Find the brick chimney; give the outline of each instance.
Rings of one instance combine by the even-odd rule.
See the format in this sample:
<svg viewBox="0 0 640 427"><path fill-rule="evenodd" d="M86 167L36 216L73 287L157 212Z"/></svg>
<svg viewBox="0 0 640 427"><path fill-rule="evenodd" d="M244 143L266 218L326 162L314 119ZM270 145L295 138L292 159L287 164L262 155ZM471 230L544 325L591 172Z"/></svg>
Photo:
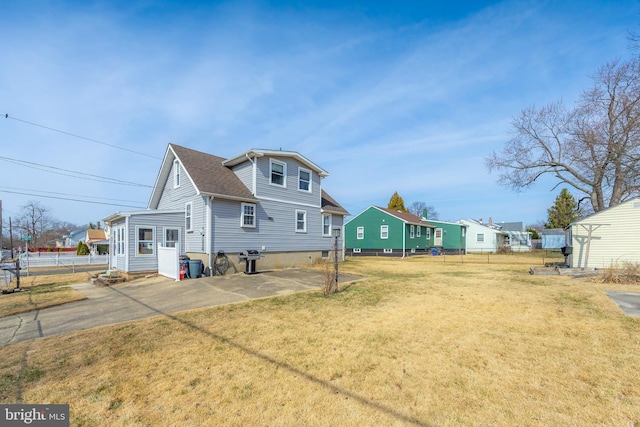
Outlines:
<svg viewBox="0 0 640 427"><path fill-rule="evenodd" d="M493 222L491 216L488 220L488 227L492 227L493 226Z"/></svg>

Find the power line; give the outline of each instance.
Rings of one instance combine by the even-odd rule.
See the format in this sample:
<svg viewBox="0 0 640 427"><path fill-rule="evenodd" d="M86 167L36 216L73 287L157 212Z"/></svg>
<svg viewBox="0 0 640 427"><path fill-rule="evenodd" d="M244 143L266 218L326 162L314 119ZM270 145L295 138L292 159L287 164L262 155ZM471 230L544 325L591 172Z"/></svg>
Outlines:
<svg viewBox="0 0 640 427"><path fill-rule="evenodd" d="M38 190L29 189L12 187L0 187L0 191L7 190L19 191L23 191L47 194L60 195L66 196L81 197L89 199L104 200L109 200L113 201L126 202L137 203L137 200L130 200L111 198L92 196L74 194L58 192Z"/></svg>
<svg viewBox="0 0 640 427"><path fill-rule="evenodd" d="M86 137L75 134L32 122L14 117L7 115L9 113L5 114L5 118L15 120L27 124L56 132L71 136L77 138L100 144L132 153L155 159L163 160L161 158L126 148L104 142Z"/></svg>
<svg viewBox="0 0 640 427"><path fill-rule="evenodd" d="M39 194L28 193L12 191L0 189L0 192L15 194L26 195L30 196L47 198L54 199L71 201L85 203L86 203L115 206L135 208L138 209L146 209L146 207L130 205L125 204L111 203L102 202L76 199L63 197L50 196Z"/></svg>
<svg viewBox="0 0 640 427"><path fill-rule="evenodd" d="M136 186L149 188L153 188L153 186L135 183L127 181L85 173L36 163L0 156L0 160L2 160L30 167L34 169L42 170L48 172L71 177L95 181L121 185ZM54 172L48 169L62 171L67 173Z"/></svg>

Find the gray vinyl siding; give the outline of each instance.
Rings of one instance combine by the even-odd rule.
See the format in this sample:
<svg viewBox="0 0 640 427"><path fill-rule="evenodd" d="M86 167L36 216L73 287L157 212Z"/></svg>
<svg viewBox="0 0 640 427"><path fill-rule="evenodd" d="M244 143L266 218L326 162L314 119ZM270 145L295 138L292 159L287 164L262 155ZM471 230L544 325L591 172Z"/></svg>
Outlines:
<svg viewBox="0 0 640 427"><path fill-rule="evenodd" d="M214 246L211 251L238 252L247 249L256 249L268 252L329 250L332 246L331 237L322 236L322 215L319 208L313 208L292 203L268 201L262 201L256 205L256 228L240 227L240 202L220 200L214 200L212 220L213 224ZM295 214L297 210L305 210L307 217L307 233L300 233L295 231L296 219ZM335 227L342 223L342 217L335 215L332 219Z"/></svg>
<svg viewBox="0 0 640 427"><path fill-rule="evenodd" d="M175 164L172 164L171 170L165 183L164 183L162 192L160 196L157 209L160 210L169 210L180 209L184 210L185 202L195 200L197 192L193 184L188 177L181 164L181 183L179 187L174 188L174 170Z"/></svg>
<svg viewBox="0 0 640 427"><path fill-rule="evenodd" d="M206 197L197 196L188 200L183 201L183 209L188 201L192 201L192 230L185 230L186 238L186 245L185 252L190 252L205 253L207 248L203 244L203 240L201 230L206 232L207 228L206 223ZM184 225L184 214L183 216L183 227Z"/></svg>
<svg viewBox="0 0 640 427"><path fill-rule="evenodd" d="M241 181L250 191L254 192L253 185L253 170L252 163L248 160L243 163L232 168L232 170L235 174Z"/></svg>
<svg viewBox="0 0 640 427"><path fill-rule="evenodd" d="M256 159L257 163L257 188L255 193L258 198L266 198L280 200L314 206L319 208L321 203L321 199L320 176L315 172L311 170L311 192L302 191L298 190L298 175L299 167L309 170L309 168L292 158L266 157L261 157ZM286 188L270 184L271 179L270 172L270 158L286 164Z"/></svg>
<svg viewBox="0 0 640 427"><path fill-rule="evenodd" d="M125 254L120 256L112 256L112 266L120 270L127 272L152 271L157 271L157 248L163 243L164 231L165 227L180 228L180 244L183 248L185 243L184 222L184 215L180 212L166 212L150 211L143 213L133 213L119 221L113 223L109 226L114 229L125 224ZM152 228L154 233L154 253L151 255L138 255L137 250L137 231L139 227ZM112 246L110 250L115 254L115 248Z"/></svg>
<svg viewBox="0 0 640 427"><path fill-rule="evenodd" d="M185 247L182 252L206 252L206 248L203 249L202 240L201 229L206 230L206 198L198 194L194 186L181 165L181 182L179 187L174 188L174 170L175 164L173 164L167 180L164 185L158 204L158 209L175 210L185 211L186 204L192 202L192 231L184 230ZM185 229L185 213L182 216L182 228Z"/></svg>
<svg viewBox="0 0 640 427"><path fill-rule="evenodd" d="M144 271L157 271L158 266L157 249L163 242L163 232L164 228L170 226L179 227L183 227L183 216L178 213L161 213L155 212L154 214L132 215L129 221L128 233L129 263L129 272ZM153 255L137 255L137 237L136 235L138 227L146 227L154 229L154 251ZM181 237L184 241L184 232L182 232Z"/></svg>

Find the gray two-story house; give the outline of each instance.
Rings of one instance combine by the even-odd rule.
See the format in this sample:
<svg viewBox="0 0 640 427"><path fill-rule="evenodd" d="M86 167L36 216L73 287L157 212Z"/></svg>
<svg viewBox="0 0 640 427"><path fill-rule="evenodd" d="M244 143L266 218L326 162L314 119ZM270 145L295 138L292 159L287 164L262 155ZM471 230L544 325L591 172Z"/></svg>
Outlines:
<svg viewBox="0 0 640 427"><path fill-rule="evenodd" d="M332 233L335 228L341 229L348 212L322 189L322 180L329 175L326 171L297 152L277 150L252 149L226 159L169 143L146 211L116 213L104 219L111 231L111 267L127 272L146 271L158 271L156 247L180 245L180 252L194 259L201 259L206 266L211 266L217 253L222 251L237 264L237 255L246 250L258 250L263 257L259 262L261 268L280 268L307 264L328 256L333 247Z"/></svg>

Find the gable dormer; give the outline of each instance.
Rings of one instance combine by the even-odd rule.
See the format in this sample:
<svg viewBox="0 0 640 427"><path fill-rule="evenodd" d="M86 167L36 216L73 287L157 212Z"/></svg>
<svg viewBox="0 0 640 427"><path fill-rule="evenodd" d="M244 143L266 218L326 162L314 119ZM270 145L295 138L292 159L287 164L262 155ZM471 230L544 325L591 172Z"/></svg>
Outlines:
<svg viewBox="0 0 640 427"><path fill-rule="evenodd" d="M321 198L321 179L329 175L326 171L297 152L276 150L251 149L223 162L225 166L229 167L250 190L255 197L265 197L277 199L284 198L309 203L320 204Z"/></svg>

